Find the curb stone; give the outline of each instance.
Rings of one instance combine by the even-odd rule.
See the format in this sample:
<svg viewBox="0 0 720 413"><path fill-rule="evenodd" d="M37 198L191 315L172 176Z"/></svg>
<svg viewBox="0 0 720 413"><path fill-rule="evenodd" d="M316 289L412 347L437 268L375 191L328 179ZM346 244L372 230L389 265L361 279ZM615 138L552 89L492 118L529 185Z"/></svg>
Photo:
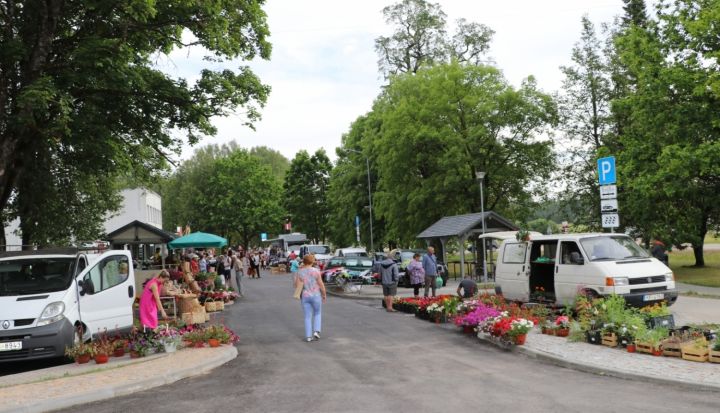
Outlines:
<svg viewBox="0 0 720 413"><path fill-rule="evenodd" d="M130 378L128 382L106 385L101 387L89 388L81 393L39 400L23 401L23 405L0 406L0 413L11 412L39 412L56 410L93 402L105 400L116 397L134 393L173 383L182 379L205 374L237 357L238 351L235 346L222 346L222 351L207 358L202 359L200 363L190 366L184 366L172 371L138 380ZM69 381L78 376L56 379ZM107 373L102 371L95 373L89 373L83 376ZM12 387L21 387L23 384ZM64 385L70 386L72 382ZM109 370L114 372L117 370Z"/></svg>
<svg viewBox="0 0 720 413"><path fill-rule="evenodd" d="M692 382L678 379L664 378L648 376L629 372L607 369L573 361L537 350L522 346L515 346L509 349L506 348L492 340L484 337L478 336L479 340L494 345L499 348L521 354L533 359L542 360L558 366L603 376L609 376L629 380L635 380L667 385L680 386L690 389L716 392L720 389L720 385Z"/></svg>
<svg viewBox="0 0 720 413"><path fill-rule="evenodd" d="M483 336L470 336L478 338L480 342L490 344L502 350L514 353L521 354L526 357L546 362L557 366L598 375L614 377L627 380L633 380L667 385L678 386L689 389L716 392L720 389L720 385L694 382L685 380L648 376L627 371L623 371L604 368L566 359L561 357L538 350L523 346L515 346L507 347ZM439 327L445 330L452 331L457 331L451 323L440 324Z"/></svg>

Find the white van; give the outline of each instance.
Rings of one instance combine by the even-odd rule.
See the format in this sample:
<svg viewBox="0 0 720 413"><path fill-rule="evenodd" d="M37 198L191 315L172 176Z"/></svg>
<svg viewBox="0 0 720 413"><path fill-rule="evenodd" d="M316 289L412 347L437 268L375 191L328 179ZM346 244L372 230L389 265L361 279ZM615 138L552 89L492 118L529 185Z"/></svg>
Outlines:
<svg viewBox="0 0 720 413"><path fill-rule="evenodd" d="M340 248L335 250L334 256L341 257L368 257L367 249L360 247L349 247L347 248Z"/></svg>
<svg viewBox="0 0 720 413"><path fill-rule="evenodd" d="M506 239L499 248L495 275L496 279L496 291L503 294L505 298L524 302L541 301L564 305L572 302L578 293L582 291L592 296L615 294L623 296L629 304L638 307L665 301L669 306L674 303L678 296L672 271L658 260L652 257L631 238L623 234L569 234L533 236L529 242L520 242L513 239Z"/></svg>
<svg viewBox="0 0 720 413"><path fill-rule="evenodd" d="M56 249L52 250L26 251L0 253L0 362L57 357L62 357L66 346L71 346L77 338L76 331L82 327L83 340L89 340L93 335L106 330L111 334L117 330L121 332L129 331L134 323L132 306L135 296L135 280L130 252L123 250L111 250L98 255L78 253L76 249Z"/></svg>

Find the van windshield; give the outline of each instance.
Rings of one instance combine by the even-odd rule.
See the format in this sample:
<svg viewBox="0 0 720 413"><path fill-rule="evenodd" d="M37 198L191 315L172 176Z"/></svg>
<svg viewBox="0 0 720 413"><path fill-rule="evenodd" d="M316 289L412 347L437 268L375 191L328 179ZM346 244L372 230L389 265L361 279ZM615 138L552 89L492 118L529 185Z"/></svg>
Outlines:
<svg viewBox="0 0 720 413"><path fill-rule="evenodd" d="M44 293L62 291L68 288L72 280L75 258L45 258L41 259L28 259L0 261L0 295L5 296L22 295Z"/></svg>
<svg viewBox="0 0 720 413"><path fill-rule="evenodd" d="M630 238L626 236L608 237L594 237L582 239L580 242L586 254L591 261L613 261L634 258L648 258L648 253Z"/></svg>

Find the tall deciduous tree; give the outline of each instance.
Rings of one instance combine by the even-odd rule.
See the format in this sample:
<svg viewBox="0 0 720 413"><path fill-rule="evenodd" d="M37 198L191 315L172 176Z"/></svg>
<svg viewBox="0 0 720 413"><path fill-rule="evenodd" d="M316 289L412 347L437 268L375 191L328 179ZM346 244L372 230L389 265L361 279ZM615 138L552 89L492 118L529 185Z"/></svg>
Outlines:
<svg viewBox="0 0 720 413"><path fill-rule="evenodd" d="M319 148L312 156L303 150L297 153L291 162L289 169L285 177L284 188L284 199L285 207L292 219L295 226L298 230L307 234L309 238L315 242L325 241L328 235L329 219L328 190L332 165L324 150Z"/></svg>
<svg viewBox="0 0 720 413"><path fill-rule="evenodd" d="M412 242L420 231L445 215L480 211L480 194L475 172L485 171L485 210L493 210L513 218L526 218L532 203L532 196L540 187L532 188L531 183L548 176L555 164L550 141L539 137L556 119L556 108L552 99L538 90L533 79L527 79L518 90L508 85L498 70L487 66L464 65L457 62L420 70L416 73L393 77L389 85L376 102L370 115L354 123L348 136L357 136L363 152L377 165L378 183L374 193L374 212L378 221L386 221L385 241ZM348 183L359 182L348 178Z"/></svg>
<svg viewBox="0 0 720 413"><path fill-rule="evenodd" d="M212 117L225 115L236 108L244 108L247 125L256 120L270 90L247 67L220 71L203 70L195 84L168 76L153 66L157 56L190 44L203 46L215 60L265 58L269 57L268 30L262 0L144 1L48 1L8 1L0 3L0 189L0 211L13 199L12 212L21 215L24 242L42 242L52 230L33 230L34 222L42 222L42 214L56 212L48 221L77 223L89 219L84 213L99 208L110 208L112 203L90 199L99 196L111 200L113 196L102 190L114 176L130 173L141 175L162 166L166 157L179 149L184 140L177 138L183 131L191 144L202 136L213 134ZM63 174L81 182L66 193ZM69 208L65 214L60 206L68 202L81 208L84 214ZM79 233L61 233L56 238L83 235ZM32 205L49 205L48 211L41 211ZM33 188L35 182L42 182L44 191Z"/></svg>
<svg viewBox="0 0 720 413"><path fill-rule="evenodd" d="M474 64L478 63L489 48L489 43L494 32L486 26L476 23L469 23L464 19L457 20L457 31L449 37L446 27L446 16L439 5L425 0L403 0L395 4L384 8L383 13L387 23L395 26L395 31L390 37L382 36L375 40L375 49L379 56L378 64L382 73L386 76L401 73L416 73L421 67L438 63L446 63L453 59Z"/></svg>
<svg viewBox="0 0 720 413"><path fill-rule="evenodd" d="M175 226L189 225L191 229L212 232L228 237L232 242L239 241L245 245L258 238L261 232L274 232L279 230L284 212L281 205L281 184L273 175L269 166L246 150L235 147L211 145L198 150L192 158L181 165L176 172L161 184L161 193L164 199L163 212L163 221L166 229L174 230Z"/></svg>
<svg viewBox="0 0 720 413"><path fill-rule="evenodd" d="M558 154L563 165L563 180L569 188L563 196L565 202L576 208L582 222L591 223L598 227L600 214L598 190L598 183L594 172L599 149L608 144L609 137L612 136L612 121L610 102L612 88L606 59L603 54L603 43L598 37L594 26L586 15L581 20L582 25L581 38L572 51L572 65L560 67L564 75L563 87L558 100L561 119L560 128L564 135L563 151Z"/></svg>
<svg viewBox="0 0 720 413"><path fill-rule="evenodd" d="M282 195L281 185L272 174L270 167L243 150L236 150L226 157L220 158L217 162L214 175L209 179L215 195L215 199L208 199L205 209L212 218L212 224L220 228L222 234L227 234L230 238L234 238L236 234L243 244L247 246L254 240L258 240L261 232L274 232L279 230L284 212L281 199Z"/></svg>
<svg viewBox="0 0 720 413"><path fill-rule="evenodd" d="M696 1L682 0L658 9L657 19L647 22L644 27L632 26L617 38L618 55L637 81L634 91L623 99L617 99L612 105L632 115L620 140L623 149L618 158L618 168L631 218L635 224L644 229L644 235L665 238L676 244L690 242L693 247L697 266L704 266L703 243L708 229L716 227L720 221L720 170L717 160L720 152L720 129L717 121L720 117L720 96L712 86L717 81L718 63L711 57L719 55L717 37L720 32L715 24L720 4L718 1Z"/></svg>
<svg viewBox="0 0 720 413"><path fill-rule="evenodd" d="M285 176L290 165L290 161L278 151L265 146L258 146L250 149L250 154L260 160L264 164L270 167L273 175L280 183L284 182Z"/></svg>

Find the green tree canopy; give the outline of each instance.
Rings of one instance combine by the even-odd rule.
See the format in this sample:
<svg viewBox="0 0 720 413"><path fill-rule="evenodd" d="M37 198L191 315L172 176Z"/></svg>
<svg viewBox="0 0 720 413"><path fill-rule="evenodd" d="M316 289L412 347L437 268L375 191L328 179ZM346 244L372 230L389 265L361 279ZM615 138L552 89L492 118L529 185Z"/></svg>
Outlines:
<svg viewBox="0 0 720 413"><path fill-rule="evenodd" d="M618 169L624 208L630 221L639 228L646 239L657 237L676 244L692 242L697 266L704 266L703 243L708 229L716 227L720 221L720 169L717 161L720 151L720 95L715 88L719 66L715 58L720 51L717 40L720 30L716 25L720 1L682 1L658 9L656 18L642 26L633 25L616 39L618 55L637 82L632 93L613 102L613 108L632 115L619 141L623 148L618 157Z"/></svg>
<svg viewBox="0 0 720 413"><path fill-rule="evenodd" d="M550 141L539 136L556 121L556 109L552 99L538 90L533 79L527 79L518 90L508 85L497 68L454 63L419 70L416 74L393 76L389 85L376 101L372 113L354 123L344 144L356 143L377 170L377 186L374 190L374 209L376 221L385 221L385 241L413 242L417 234L442 216L480 211L480 195L476 172L485 171L485 210L493 210L515 219L527 217L533 196L542 187L530 185L548 177L555 164ZM345 189L359 199L365 199L358 190L368 188L361 184L356 171L344 179L348 185Z"/></svg>
<svg viewBox="0 0 720 413"><path fill-rule="evenodd" d="M202 45L213 60L268 58L271 51L262 0L151 1L147 0L102 1L48 1L16 1L0 3L0 111L0 211L12 201L11 214L21 215L24 242L41 242L83 235L86 231L77 232L75 224L35 230L34 222L81 223L95 218L118 203L109 190L115 177L130 174L141 177L163 166L168 156L179 151L184 135L191 144L215 132L210 119L243 107L248 126L256 120L270 90L247 67L222 71L202 70L195 84L169 76L154 66L158 56L188 45ZM42 205L50 207L42 211L32 205ZM77 206L63 211L65 203Z"/></svg>
<svg viewBox="0 0 720 413"><path fill-rule="evenodd" d="M456 32L452 35L448 35L446 27L446 16L439 5L425 0L403 0L383 9L383 14L387 23L395 26L395 31L390 37L382 36L376 39L375 48L379 58L378 62L381 72L387 76L402 73L416 73L422 66L448 62L452 60L474 64L478 64L489 48L489 44L494 32L485 25L468 22L464 19L459 19L456 23Z"/></svg>
<svg viewBox="0 0 720 413"><path fill-rule="evenodd" d="M325 241L328 235L329 217L329 208L327 196L332 165L324 150L319 148L312 156L303 150L298 152L291 162L288 172L285 177L284 186L284 202L285 208L291 217L296 230L307 233L308 238L316 242Z"/></svg>
<svg viewBox="0 0 720 413"><path fill-rule="evenodd" d="M269 166L246 150L237 148L231 149L227 146L211 145L198 150L191 159L183 163L173 175L163 182L161 193L164 201L163 210L163 221L166 229L174 230L177 225L189 225L193 231L205 231L222 235L234 243L239 241L246 245L258 238L261 232L279 232L282 218L284 214L281 204L281 185L273 175Z"/></svg>

